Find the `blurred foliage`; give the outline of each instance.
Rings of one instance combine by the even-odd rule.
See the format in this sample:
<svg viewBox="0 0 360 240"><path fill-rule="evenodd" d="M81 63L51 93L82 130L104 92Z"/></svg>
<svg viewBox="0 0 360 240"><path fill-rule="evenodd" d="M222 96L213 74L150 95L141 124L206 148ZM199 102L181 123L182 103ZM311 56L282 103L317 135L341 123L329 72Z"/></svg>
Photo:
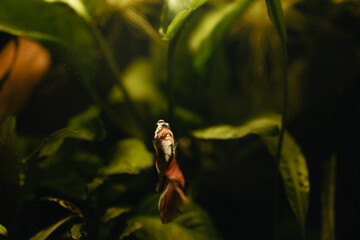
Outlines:
<svg viewBox="0 0 360 240"><path fill-rule="evenodd" d="M38 83L24 107L13 116L9 116L0 126L0 239L266 239L319 239L323 236L349 240L356 226L357 214L347 216L344 212L357 212L360 197L353 187L357 177L357 143L351 139L360 118L358 92L360 73L360 2L353 0L232 0L16 0L2 0L0 4L0 55L11 39L30 39L43 45L51 55L51 65L43 80ZM184 174L189 202L182 207L176 219L168 224L162 224L157 207L159 195L155 194L156 178L152 141L156 123L160 118L169 121L177 143L177 160ZM17 70L10 67L0 73L0 85L5 86ZM336 166L329 165L330 156L336 156ZM0 98L4 93L4 88L0 87Z"/></svg>

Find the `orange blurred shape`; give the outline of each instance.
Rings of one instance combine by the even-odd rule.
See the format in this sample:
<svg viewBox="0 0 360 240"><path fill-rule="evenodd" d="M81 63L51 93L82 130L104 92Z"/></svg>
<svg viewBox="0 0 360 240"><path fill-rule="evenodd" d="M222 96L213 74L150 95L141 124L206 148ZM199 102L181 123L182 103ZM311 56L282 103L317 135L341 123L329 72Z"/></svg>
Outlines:
<svg viewBox="0 0 360 240"><path fill-rule="evenodd" d="M0 126L6 117L19 111L26 101L34 88L41 80L47 71L50 65L51 59L50 53L38 43L23 37L18 37L17 39L13 38L7 44L0 52Z"/></svg>

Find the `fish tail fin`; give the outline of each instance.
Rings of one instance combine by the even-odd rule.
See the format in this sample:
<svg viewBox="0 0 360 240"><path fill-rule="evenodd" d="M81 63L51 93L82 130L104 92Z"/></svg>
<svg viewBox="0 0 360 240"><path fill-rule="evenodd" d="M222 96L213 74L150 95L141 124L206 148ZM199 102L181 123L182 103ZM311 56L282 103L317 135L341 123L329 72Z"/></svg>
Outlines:
<svg viewBox="0 0 360 240"><path fill-rule="evenodd" d="M163 223L168 223L172 221L176 216L178 210L181 205L187 202L187 199L182 189L178 183L177 182L173 182L169 181L159 200L158 206L160 211L160 215Z"/></svg>

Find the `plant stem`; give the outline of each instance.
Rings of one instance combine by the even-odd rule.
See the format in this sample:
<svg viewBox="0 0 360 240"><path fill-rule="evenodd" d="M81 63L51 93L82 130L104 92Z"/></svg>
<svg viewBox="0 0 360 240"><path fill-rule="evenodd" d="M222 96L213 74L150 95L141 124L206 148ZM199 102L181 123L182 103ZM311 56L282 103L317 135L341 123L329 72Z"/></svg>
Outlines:
<svg viewBox="0 0 360 240"><path fill-rule="evenodd" d="M139 127L144 128L140 116L136 111L133 103L124 85L120 80L121 72L117 64L103 35L93 21L89 23L89 24L93 32L101 50L109 66L111 71L115 78L115 83L121 91L124 97L125 104L129 110L132 116L134 121L137 122ZM102 99L101 107L105 107L105 111L108 115L111 120L115 120L116 116L110 108L105 106L106 104ZM94 88L91 94L93 97L97 95L96 99L99 97L95 90ZM119 122L118 120L114 122Z"/></svg>
<svg viewBox="0 0 360 240"><path fill-rule="evenodd" d="M279 191L280 177L279 166L281 159L282 148L285 130L286 119L287 115L288 99L288 93L287 70L287 61L286 44L282 41L281 54L282 76L281 75L282 80L283 94L283 104L282 109L281 126L279 136L278 146L276 156L276 168L275 177L276 177L274 189L274 209L275 239L279 239L279 228L278 223L279 219L279 212L278 214L279 208L278 204L279 196Z"/></svg>
<svg viewBox="0 0 360 240"><path fill-rule="evenodd" d="M321 226L322 232L322 240L336 240L335 231L335 202L336 180L336 166L337 158L335 153L330 158L330 159L324 162L323 169L323 179L322 196L321 201L322 199L322 228Z"/></svg>
<svg viewBox="0 0 360 240"><path fill-rule="evenodd" d="M174 109L175 105L174 100L174 76L173 68L174 58L177 40L178 40L178 34L177 33L169 43L167 55L167 85L168 89L167 94L168 92L168 100L169 104L168 109L168 121L172 123L174 126Z"/></svg>

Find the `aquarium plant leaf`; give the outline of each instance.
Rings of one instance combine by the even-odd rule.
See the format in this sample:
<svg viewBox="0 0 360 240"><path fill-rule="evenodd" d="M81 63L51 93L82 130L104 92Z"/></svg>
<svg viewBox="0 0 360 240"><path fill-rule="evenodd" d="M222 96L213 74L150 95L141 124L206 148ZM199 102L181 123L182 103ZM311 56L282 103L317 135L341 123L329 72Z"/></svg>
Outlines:
<svg viewBox="0 0 360 240"><path fill-rule="evenodd" d="M71 8L81 17L86 21L88 22L92 19L91 18L85 6L81 0L44 0L45 2L54 3L63 3L67 5Z"/></svg>
<svg viewBox="0 0 360 240"><path fill-rule="evenodd" d="M66 222L73 218L73 216L69 216L63 219L62 219L54 224L50 226L49 227L42 230L32 237L31 236L30 240L44 240L48 238L57 228Z"/></svg>
<svg viewBox="0 0 360 240"><path fill-rule="evenodd" d="M168 239L177 240L216 240L221 239L215 227L207 213L194 203L190 201L186 204L183 207L175 220L167 224L162 224L157 207L158 195L154 195L144 200L137 208L137 213L130 221L138 222L142 224L142 228L134 233L139 239L158 240L164 240Z"/></svg>
<svg viewBox="0 0 360 240"><path fill-rule="evenodd" d="M309 201L309 197L310 185L306 160L302 153L300 148L294 139L286 132L285 132L279 165L279 169L283 182L287 196L289 202L301 228L303 235L305 231L305 224ZM276 154L278 146L278 137L263 137L268 148L271 154L276 158Z"/></svg>
<svg viewBox="0 0 360 240"><path fill-rule="evenodd" d="M109 164L105 167L101 168L99 172L106 175L119 174L125 173L132 174L138 174L140 171L150 167L153 165L153 154L147 150L144 143L138 139L132 138L130 139L125 139L120 141L116 143L115 147L114 147L111 155Z"/></svg>
<svg viewBox="0 0 360 240"><path fill-rule="evenodd" d="M106 135L104 124L100 116L100 110L96 107L91 105L88 109L74 117L70 119L67 128L72 129L79 132L78 133L75 138L78 138L90 141L99 139L103 139Z"/></svg>
<svg viewBox="0 0 360 240"><path fill-rule="evenodd" d="M104 177L96 177L91 181L93 182L88 183L87 186L87 191L88 195L93 193L97 189L104 183L105 179Z"/></svg>
<svg viewBox="0 0 360 240"><path fill-rule="evenodd" d="M16 150L16 134L15 130L16 122L16 118L13 116L9 116L0 126L0 175L10 183L15 186L19 185L18 168L18 164ZM1 191L2 194L6 194L4 193Z"/></svg>
<svg viewBox="0 0 360 240"><path fill-rule="evenodd" d="M193 132L193 136L199 139L220 139L224 140L229 139L235 139L244 137L250 134L253 134L269 136L278 136L280 129L280 122L279 117L262 117L260 118L256 118L249 121L239 126L223 125L213 126L205 129L197 130Z"/></svg>
<svg viewBox="0 0 360 240"><path fill-rule="evenodd" d="M76 138L79 136L79 132L75 130L65 128L63 129L57 130L44 140L40 147L38 155L40 157L45 157L53 155L59 149L63 142L65 138Z"/></svg>
<svg viewBox="0 0 360 240"><path fill-rule="evenodd" d="M145 102L152 103L152 105L157 105L164 101L161 91L156 87L156 80L154 76L156 76L151 62L147 60L139 58L133 61L125 70L120 80L127 90L129 95L135 102ZM121 103L125 101L124 96L119 86L116 85L115 84L108 94L108 100L112 103Z"/></svg>
<svg viewBox="0 0 360 240"><path fill-rule="evenodd" d="M204 4L208 0L167 0L164 2L163 9L161 19L161 26L159 32L164 36L164 40L171 40L185 22L190 15L198 8Z"/></svg>
<svg viewBox="0 0 360 240"><path fill-rule="evenodd" d="M81 223L77 223L79 224L75 224L72 226L70 231L72 239L77 240L81 239L82 235L82 231L81 231L83 224Z"/></svg>
<svg viewBox="0 0 360 240"><path fill-rule="evenodd" d="M213 54L221 42L225 37L231 27L235 21L240 17L250 4L254 0L236 0L225 5L221 7L215 9L207 14L201 21L193 32L190 38L189 42L189 46L194 56L194 66L197 71L201 73L205 71L206 66L210 60Z"/></svg>
<svg viewBox="0 0 360 240"><path fill-rule="evenodd" d="M119 239L121 240L125 238L143 227L142 223L138 222L131 221L133 222L129 222L127 226L121 235L120 235Z"/></svg>
<svg viewBox="0 0 360 240"><path fill-rule="evenodd" d="M47 44L61 44L54 49L52 53L56 52L62 56L66 55L66 60L71 59L70 64L77 70L76 72L85 79L90 80L94 75L96 54L94 50L96 46L96 42L91 31L85 22L74 13L64 6L43 1L25 0L2 0L0 11L0 30L14 35L18 35L28 37Z"/></svg>
<svg viewBox="0 0 360 240"><path fill-rule="evenodd" d="M72 212L82 218L83 218L83 215L80 209L72 203L68 201L59 198L49 197L44 197L43 200L54 202L58 204L62 207Z"/></svg>
<svg viewBox="0 0 360 240"><path fill-rule="evenodd" d="M0 224L0 235L2 235L6 237L8 234L7 230L4 226Z"/></svg>
<svg viewBox="0 0 360 240"><path fill-rule="evenodd" d="M119 216L124 213L128 212L132 209L128 207L111 207L109 208L108 208L102 218L103 223L104 222L107 222Z"/></svg>
<svg viewBox="0 0 360 240"><path fill-rule="evenodd" d="M268 8L268 14L276 29L278 33L280 38L283 45L286 44L286 29L285 24L284 15L282 7L281 2L280 0L266 0L267 10Z"/></svg>
<svg viewBox="0 0 360 240"><path fill-rule="evenodd" d="M281 50L280 54L281 62L281 76L283 91L283 96L282 117L282 121L281 119L282 127L280 134L278 147L277 154L277 161L279 161L281 152L282 144L284 136L286 118L287 116L288 94L287 70L287 61L286 38L286 30L283 9L280 0L266 0L267 10L268 8L268 14L276 29L278 34L281 41Z"/></svg>

